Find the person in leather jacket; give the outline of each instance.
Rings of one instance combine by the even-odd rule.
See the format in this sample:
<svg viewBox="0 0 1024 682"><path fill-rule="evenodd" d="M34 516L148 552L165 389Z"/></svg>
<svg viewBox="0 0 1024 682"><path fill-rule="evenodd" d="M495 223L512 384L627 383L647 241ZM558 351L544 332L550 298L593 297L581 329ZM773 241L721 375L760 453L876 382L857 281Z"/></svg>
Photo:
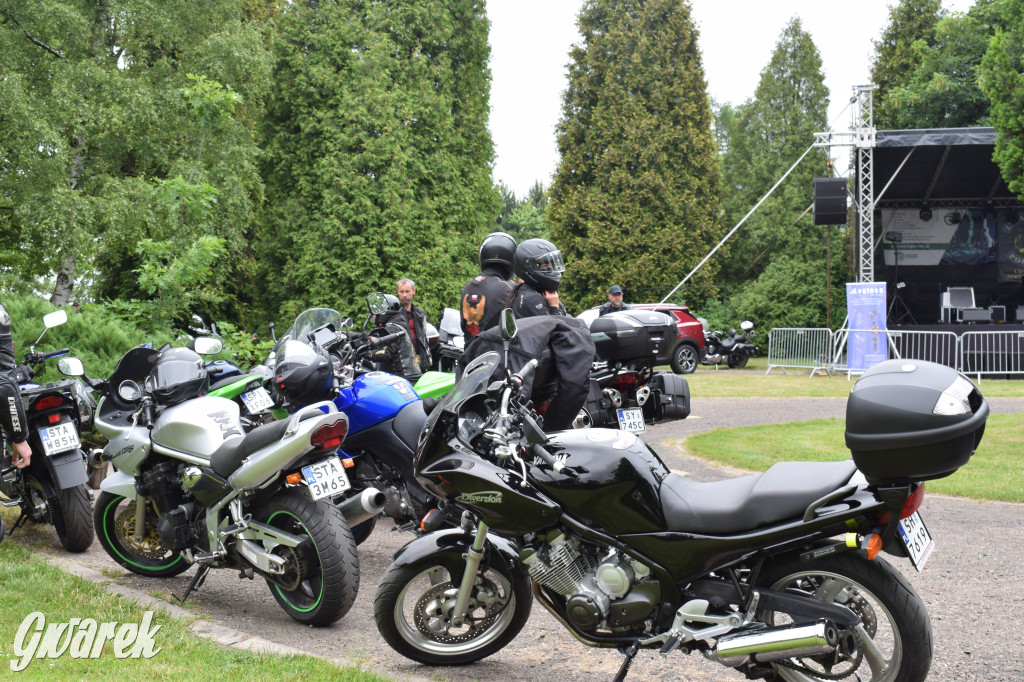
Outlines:
<svg viewBox="0 0 1024 682"><path fill-rule="evenodd" d="M13 463L16 468L23 468L29 466L31 459L31 449L28 443L28 425L21 398L20 388L15 378L15 370L16 366L10 316L5 308L0 303L0 425L5 435L11 439L13 444Z"/></svg>
<svg viewBox="0 0 1024 682"><path fill-rule="evenodd" d="M417 363L422 373L430 367L430 357L429 344L426 332L426 316L424 311L412 303L416 290L414 281L404 277L397 282L396 291L400 304L400 310L387 315L383 322L400 324L408 333L413 346Z"/></svg>
<svg viewBox="0 0 1024 682"><path fill-rule="evenodd" d="M515 256L515 274L524 281L514 291L511 307L516 318L552 315L568 316L565 308L560 302L557 291L561 278L561 274L565 269L560 252L550 241L535 238L527 240L518 245Z"/></svg>
<svg viewBox="0 0 1024 682"><path fill-rule="evenodd" d="M603 316L609 313L625 310L630 310L631 306L623 302L623 291L620 285L612 285L608 291L608 302L599 307L599 316Z"/></svg>
<svg viewBox="0 0 1024 682"><path fill-rule="evenodd" d="M512 298L515 285L512 280L514 255L517 247L517 242L512 236L502 232L495 232L490 234L483 240L479 252L481 272L463 287L461 298L461 327L467 343L481 332L498 325L502 310L507 307Z"/></svg>

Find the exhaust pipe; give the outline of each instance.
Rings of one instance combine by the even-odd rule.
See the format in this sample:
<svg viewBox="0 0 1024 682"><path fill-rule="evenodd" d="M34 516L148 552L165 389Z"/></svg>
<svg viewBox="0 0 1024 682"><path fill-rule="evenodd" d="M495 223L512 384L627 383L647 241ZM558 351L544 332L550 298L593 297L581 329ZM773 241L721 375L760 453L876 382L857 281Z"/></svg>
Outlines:
<svg viewBox="0 0 1024 682"><path fill-rule="evenodd" d="M89 451L86 457L88 466L93 469L101 469L110 460L104 456L104 449L96 448Z"/></svg>
<svg viewBox="0 0 1024 682"><path fill-rule="evenodd" d="M838 642L838 631L833 622L826 620L820 620L810 624L798 624L767 628L751 633L740 633L719 637L715 652L719 661L725 665L733 667L746 662L749 655L755 661L761 663L787 658L831 653L836 649Z"/></svg>
<svg viewBox="0 0 1024 682"><path fill-rule="evenodd" d="M386 500L384 493L375 488L366 488L359 495L340 502L338 506L350 528L375 516L383 510Z"/></svg>

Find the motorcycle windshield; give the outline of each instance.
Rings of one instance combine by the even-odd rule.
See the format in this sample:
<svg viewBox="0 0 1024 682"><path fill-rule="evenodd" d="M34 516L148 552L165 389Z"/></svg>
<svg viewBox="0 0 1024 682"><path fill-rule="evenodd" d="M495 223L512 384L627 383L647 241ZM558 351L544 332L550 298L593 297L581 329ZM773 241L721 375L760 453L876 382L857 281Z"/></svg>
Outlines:
<svg viewBox="0 0 1024 682"><path fill-rule="evenodd" d="M308 334L314 330L327 324L333 324L335 331L342 331L344 319L336 310L325 308L313 308L302 312L296 318L293 324L283 337L306 342Z"/></svg>
<svg viewBox="0 0 1024 682"><path fill-rule="evenodd" d="M492 351L481 355L473 360L466 368L461 377L450 392L441 401L430 414L421 434L420 446L418 452L422 450L423 444L430 435L443 412L456 412L461 404L472 396L484 392L491 381L495 370L501 363L501 357L499 353Z"/></svg>

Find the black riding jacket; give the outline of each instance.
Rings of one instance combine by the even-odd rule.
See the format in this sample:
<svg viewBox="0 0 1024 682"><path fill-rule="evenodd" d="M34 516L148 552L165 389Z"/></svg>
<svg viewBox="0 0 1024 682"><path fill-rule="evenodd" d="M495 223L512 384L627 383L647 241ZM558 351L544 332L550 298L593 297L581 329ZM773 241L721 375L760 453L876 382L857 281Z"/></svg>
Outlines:
<svg viewBox="0 0 1024 682"><path fill-rule="evenodd" d="M16 366L10 316L0 303L0 426L5 434L11 437L14 442L22 442L28 438L27 421L22 402L20 388L15 378L14 371Z"/></svg>
<svg viewBox="0 0 1024 682"><path fill-rule="evenodd" d="M464 286L460 301L462 330L467 342L482 331L498 326L502 309L509 305L515 287L514 283L505 277L498 269L487 267L480 274Z"/></svg>
<svg viewBox="0 0 1024 682"><path fill-rule="evenodd" d="M513 295L512 308L514 316L518 319L539 316L558 315L567 316L566 308L561 303L556 307L549 306L543 295L525 283L517 286Z"/></svg>

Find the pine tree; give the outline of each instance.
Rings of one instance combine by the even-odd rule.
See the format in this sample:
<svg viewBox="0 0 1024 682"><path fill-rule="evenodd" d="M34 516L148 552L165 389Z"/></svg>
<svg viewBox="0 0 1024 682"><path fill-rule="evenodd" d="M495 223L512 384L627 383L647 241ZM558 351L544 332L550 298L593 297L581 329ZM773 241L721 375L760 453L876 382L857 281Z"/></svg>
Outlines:
<svg viewBox="0 0 1024 682"><path fill-rule="evenodd" d="M637 299L659 300L703 258L721 235L717 219L719 187L711 111L697 38L688 3L683 0L588 0L578 19L583 42L571 50L568 81L556 136L561 158L551 190L547 213L553 241L563 252L568 269L561 290L571 312L604 300L608 283L619 283ZM687 284L708 284L715 274L711 263Z"/></svg>
<svg viewBox="0 0 1024 682"><path fill-rule="evenodd" d="M268 307L286 318L311 305L335 307L350 315L365 313L364 296L376 290L392 291L398 278L408 277L417 282L417 303L431 313L456 301L463 283L477 271L477 248L500 210L499 198L489 179L494 148L487 128L489 87L487 23L482 0L447 0L425 4L414 0L309 2L291 4L281 20L277 44L276 93L269 106L266 176L269 208L262 245Z"/></svg>

